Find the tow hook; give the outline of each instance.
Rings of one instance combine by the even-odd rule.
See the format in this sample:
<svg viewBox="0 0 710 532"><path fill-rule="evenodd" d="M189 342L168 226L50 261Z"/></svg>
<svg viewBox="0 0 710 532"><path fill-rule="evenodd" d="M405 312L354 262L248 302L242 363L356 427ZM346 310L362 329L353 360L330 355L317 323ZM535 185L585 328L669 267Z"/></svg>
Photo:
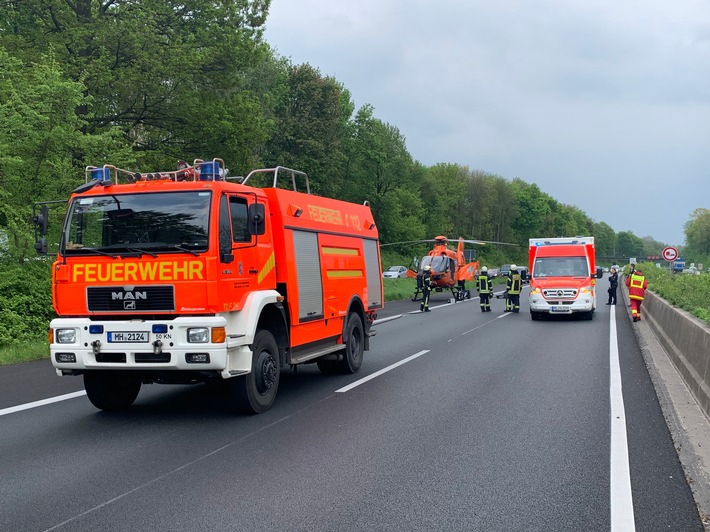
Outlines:
<svg viewBox="0 0 710 532"><path fill-rule="evenodd" d="M162 354L162 350L163 342L160 340L155 340L152 345L153 345L153 353L154 355L158 355Z"/></svg>
<svg viewBox="0 0 710 532"><path fill-rule="evenodd" d="M96 340L92 342L91 343L92 351L94 355L98 355L100 352L101 342L100 340Z"/></svg>

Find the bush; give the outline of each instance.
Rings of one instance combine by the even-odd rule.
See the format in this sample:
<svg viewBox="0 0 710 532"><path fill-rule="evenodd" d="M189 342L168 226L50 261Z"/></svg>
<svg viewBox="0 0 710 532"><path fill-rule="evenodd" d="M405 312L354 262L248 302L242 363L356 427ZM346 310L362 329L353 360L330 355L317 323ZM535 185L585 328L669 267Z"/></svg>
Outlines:
<svg viewBox="0 0 710 532"><path fill-rule="evenodd" d="M0 324L0 347L46 341L49 322L54 316L51 299L51 272L50 265L44 261L29 261L23 265L17 264L0 264Z"/></svg>

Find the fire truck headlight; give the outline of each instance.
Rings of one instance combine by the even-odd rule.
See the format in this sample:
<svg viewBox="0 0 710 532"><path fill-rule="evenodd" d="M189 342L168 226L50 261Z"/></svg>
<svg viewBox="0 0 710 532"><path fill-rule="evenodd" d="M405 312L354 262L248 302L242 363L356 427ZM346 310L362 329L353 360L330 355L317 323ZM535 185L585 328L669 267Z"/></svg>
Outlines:
<svg viewBox="0 0 710 532"><path fill-rule="evenodd" d="M583 294L589 294L592 292L592 288L589 286L584 286L586 287L582 287L580 291Z"/></svg>
<svg viewBox="0 0 710 532"><path fill-rule="evenodd" d="M530 292L531 295L540 295L542 292L540 288L536 287L534 288L532 288Z"/></svg>
<svg viewBox="0 0 710 532"><path fill-rule="evenodd" d="M210 338L210 333L208 328L202 327L200 328L188 328L187 333L187 339L188 343L208 343Z"/></svg>
<svg viewBox="0 0 710 532"><path fill-rule="evenodd" d="M55 332L55 338L57 343L66 344L74 343L76 340L76 329L57 329Z"/></svg>

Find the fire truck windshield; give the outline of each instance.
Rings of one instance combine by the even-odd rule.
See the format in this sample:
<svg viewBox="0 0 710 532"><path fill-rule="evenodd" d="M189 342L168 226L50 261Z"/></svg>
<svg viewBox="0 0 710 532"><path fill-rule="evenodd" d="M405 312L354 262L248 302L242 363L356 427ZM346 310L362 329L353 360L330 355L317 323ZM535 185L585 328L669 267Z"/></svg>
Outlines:
<svg viewBox="0 0 710 532"><path fill-rule="evenodd" d="M77 197L71 202L61 244L62 252L74 254L121 251L138 251L147 253L187 251L193 253L207 250L211 191L181 191L177 192L129 194Z"/></svg>

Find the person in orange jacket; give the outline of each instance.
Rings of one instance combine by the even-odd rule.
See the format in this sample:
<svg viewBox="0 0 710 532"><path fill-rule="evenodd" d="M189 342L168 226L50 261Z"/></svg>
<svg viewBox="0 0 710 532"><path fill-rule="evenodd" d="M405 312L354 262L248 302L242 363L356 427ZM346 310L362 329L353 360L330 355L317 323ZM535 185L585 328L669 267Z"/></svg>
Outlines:
<svg viewBox="0 0 710 532"><path fill-rule="evenodd" d="M648 285L647 281L641 270L635 269L626 279L625 283L629 290L629 295L632 312L632 317L634 322L641 320L640 308Z"/></svg>

